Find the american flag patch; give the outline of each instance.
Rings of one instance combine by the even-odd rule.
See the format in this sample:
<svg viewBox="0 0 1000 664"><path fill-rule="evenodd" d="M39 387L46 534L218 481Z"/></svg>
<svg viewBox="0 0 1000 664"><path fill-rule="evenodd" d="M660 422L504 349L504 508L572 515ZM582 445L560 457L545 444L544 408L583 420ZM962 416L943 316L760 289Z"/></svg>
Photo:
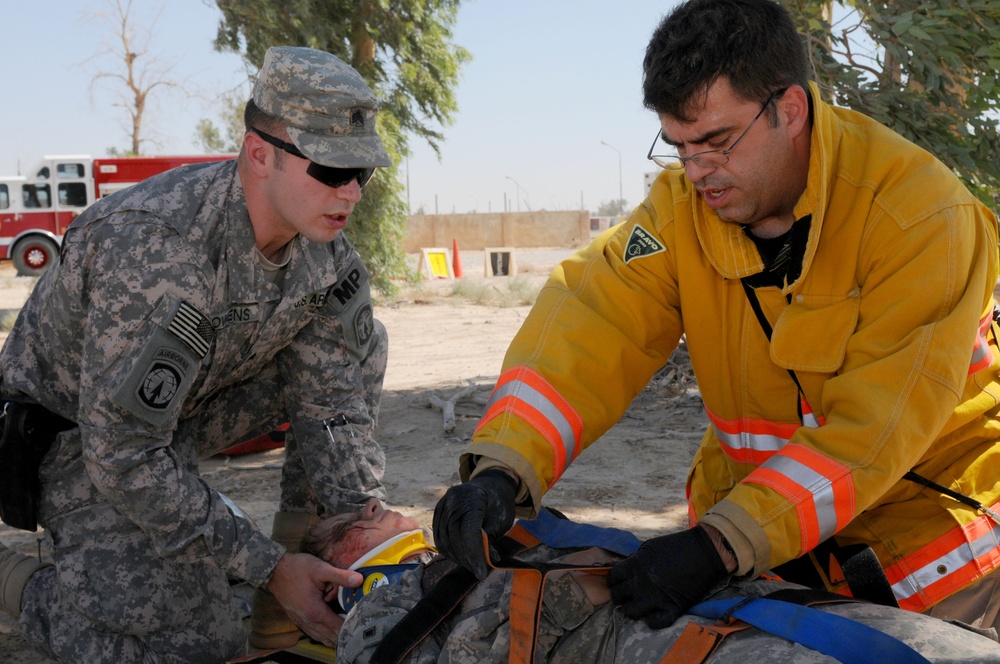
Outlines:
<svg viewBox="0 0 1000 664"><path fill-rule="evenodd" d="M201 359L206 355L215 336L214 331L208 318L203 315L196 309L187 303L182 301L178 310L169 324L167 330L179 339L186 345Z"/></svg>

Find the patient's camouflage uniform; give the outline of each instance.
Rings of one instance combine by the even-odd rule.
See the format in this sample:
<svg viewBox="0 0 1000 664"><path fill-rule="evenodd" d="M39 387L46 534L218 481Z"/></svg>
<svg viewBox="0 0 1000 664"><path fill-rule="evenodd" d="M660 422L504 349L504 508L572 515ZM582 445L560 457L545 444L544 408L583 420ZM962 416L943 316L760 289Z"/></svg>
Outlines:
<svg viewBox="0 0 1000 664"><path fill-rule="evenodd" d="M343 234L327 245L296 237L285 272L272 283L260 266L235 160L174 170L100 202L83 213L65 235L61 261L40 280L0 355L5 393L30 397L79 426L61 434L43 461L39 521L52 539L55 567L35 573L25 591L21 624L32 646L69 662L218 661L242 652L246 638L226 577L264 586L284 549L234 514L198 474L198 460L291 421L281 485L281 510L331 514L355 509L371 496L383 498L384 455L372 436L387 356L385 328L373 318L367 270Z"/></svg>
<svg viewBox="0 0 1000 664"><path fill-rule="evenodd" d="M644 622L625 618L621 608L609 603L594 607L571 575L550 576L543 597L535 661L551 664L659 664L690 621L711 625L713 621L695 616L683 616L671 627L653 631ZM494 570L465 597L451 618L442 623L403 660L407 664L507 664L510 641L509 608L512 573ZM1000 662L1000 645L990 638L947 622L915 613L864 603L824 604L822 609L866 624L899 639L937 664L982 664ZM386 634L454 564L440 558L426 566L405 573L402 584L377 587L351 610L341 631L337 652L337 664L366 664ZM836 664L837 659L753 628L730 635L708 661L712 664ZM737 580L708 599L765 595L778 589L798 587L784 582ZM571 551L539 546L518 558L525 560L556 561Z"/></svg>

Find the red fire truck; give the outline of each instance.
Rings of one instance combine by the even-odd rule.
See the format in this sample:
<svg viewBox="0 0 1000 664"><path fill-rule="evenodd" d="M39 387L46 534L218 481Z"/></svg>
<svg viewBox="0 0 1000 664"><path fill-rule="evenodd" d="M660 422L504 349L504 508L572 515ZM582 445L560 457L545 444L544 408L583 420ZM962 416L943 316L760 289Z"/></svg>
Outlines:
<svg viewBox="0 0 1000 664"><path fill-rule="evenodd" d="M227 159L234 155L99 158L72 156L47 156L26 176L0 177L0 259L11 259L18 274L24 276L40 276L57 257L59 245L68 225L85 209L99 199L161 172L186 164Z"/></svg>

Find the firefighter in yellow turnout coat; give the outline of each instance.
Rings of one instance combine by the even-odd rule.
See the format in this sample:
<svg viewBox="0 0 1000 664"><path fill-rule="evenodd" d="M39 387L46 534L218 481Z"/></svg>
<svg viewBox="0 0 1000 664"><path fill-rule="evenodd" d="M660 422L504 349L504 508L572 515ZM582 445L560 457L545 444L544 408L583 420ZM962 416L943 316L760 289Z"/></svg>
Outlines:
<svg viewBox="0 0 1000 664"><path fill-rule="evenodd" d="M682 171L666 171L628 221L558 268L509 349L496 393L462 468L468 474L472 454L498 459L513 468L529 489L532 511L578 453L614 424L684 334L710 422L688 480L693 518L717 525L730 542L745 538L753 556L741 557L739 573L759 572L803 554L831 535L870 543L887 568L898 570L898 599L920 609L1000 564L1000 525L957 502L899 477L910 468L991 506L1000 499L997 405L999 364L992 328L992 285L997 281L996 222L941 165L864 116L818 102L816 88L813 145L809 188L796 209L797 217L812 215L799 278L783 286L755 290L774 332L770 345L753 312L739 280L764 269L752 242L737 228L721 223L692 188ZM901 159L938 177L889 190L885 199L870 183L891 178ZM947 553L960 563L948 570L923 566ZM975 540L990 534L994 544L977 563ZM799 390L787 370L794 371L803 388L801 418Z"/></svg>
<svg viewBox="0 0 1000 664"><path fill-rule="evenodd" d="M998 277L997 220L937 159L866 116L822 102L817 86L774 85L730 128L711 107L734 78L713 80L688 110L704 111L692 125L659 108L664 136L687 157L683 168L665 169L631 217L556 269L506 356L497 387L460 467L464 480L501 468L515 479L519 512L532 514L571 462L616 422L685 335L710 424L690 469L687 486L691 521L714 531L713 545L726 567L707 571L709 585L726 572L755 575L808 553L826 539L871 545L900 607L921 612L1000 567L1000 525L987 510L1000 511L1000 427L997 347L993 292ZM774 238L755 237L755 225L737 219L741 182L735 143L748 153L796 121L794 104L809 112L802 139L807 156L785 231ZM459 518L470 513L467 484L453 487L437 507L434 536L442 550L462 560ZM674 591L655 571L647 581L664 591L634 613L647 616L665 602L682 611L703 589ZM696 13L714 5L747 5L735 11L768 12L769 0L692 0L675 13ZM902 477L910 470L987 508L982 510ZM679 138L711 135L712 121L722 124L722 144ZM688 558L661 555L641 562L648 569ZM764 119L776 104L776 125ZM647 50L647 100L651 58ZM761 110L747 128L754 107Z"/></svg>

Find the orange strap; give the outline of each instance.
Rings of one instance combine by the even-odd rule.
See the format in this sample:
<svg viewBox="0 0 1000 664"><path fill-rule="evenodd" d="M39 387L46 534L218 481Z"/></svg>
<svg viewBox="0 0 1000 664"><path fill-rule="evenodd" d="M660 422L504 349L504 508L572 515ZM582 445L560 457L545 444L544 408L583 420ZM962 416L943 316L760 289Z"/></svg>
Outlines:
<svg viewBox="0 0 1000 664"><path fill-rule="evenodd" d="M727 625L704 625L693 622L689 622L680 636L670 649L661 660L660 664L701 664L709 658L721 644L724 638L732 633L744 630L752 626L742 621L736 620Z"/></svg>
<svg viewBox="0 0 1000 664"><path fill-rule="evenodd" d="M536 642L541 613L545 582L552 572L576 571L605 576L611 568L610 564L595 566L584 566L554 563L530 563L514 560L504 560L495 565L490 561L488 540L484 532L483 544L489 566L494 569L512 571L512 584L509 611L510 637L510 648L508 662L512 664L530 664L534 662ZM540 542L525 530L516 527L506 535L532 547ZM534 544L528 544L533 538Z"/></svg>
<svg viewBox="0 0 1000 664"><path fill-rule="evenodd" d="M520 523L516 523L504 536L514 540L523 546L525 550L534 548L543 542L520 524ZM488 555L486 560L489 560Z"/></svg>
<svg viewBox="0 0 1000 664"><path fill-rule="evenodd" d="M531 664L534 660L535 643L541 612L541 601L545 580L544 576L539 570L525 569L514 571L512 582L509 612L510 628L510 639L509 662Z"/></svg>

